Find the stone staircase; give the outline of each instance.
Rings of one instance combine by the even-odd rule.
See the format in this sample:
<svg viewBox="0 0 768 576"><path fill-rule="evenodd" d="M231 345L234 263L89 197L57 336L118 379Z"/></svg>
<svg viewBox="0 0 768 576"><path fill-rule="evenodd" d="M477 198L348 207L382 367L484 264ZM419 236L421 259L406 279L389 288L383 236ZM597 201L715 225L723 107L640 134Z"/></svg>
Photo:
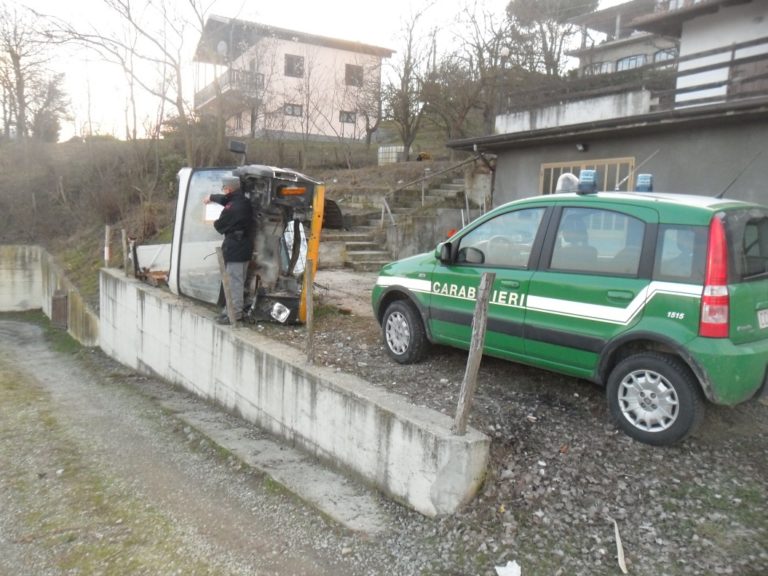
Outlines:
<svg viewBox="0 0 768 576"><path fill-rule="evenodd" d="M377 271L385 264L395 259L386 244L386 230L382 228L380 200L378 208L370 205L370 196L366 196L365 201L361 202L354 198L346 198L339 203L348 228L344 230L323 229L322 242L340 242L344 244L343 255L344 266L349 267L356 271ZM448 178L434 183L423 192L424 200L422 206L422 192L420 183L417 187L397 191L388 200L391 213L396 223L407 217L415 211L423 208L446 207L463 208L465 204L464 193L465 187L463 178ZM389 214L384 214L384 226L391 224Z"/></svg>

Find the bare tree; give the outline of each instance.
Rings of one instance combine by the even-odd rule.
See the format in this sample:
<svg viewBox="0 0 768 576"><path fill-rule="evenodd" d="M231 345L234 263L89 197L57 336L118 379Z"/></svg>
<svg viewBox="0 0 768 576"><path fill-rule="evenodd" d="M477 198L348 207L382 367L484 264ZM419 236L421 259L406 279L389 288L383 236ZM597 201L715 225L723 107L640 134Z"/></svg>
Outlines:
<svg viewBox="0 0 768 576"><path fill-rule="evenodd" d="M403 49L398 60L393 63L393 80L386 85L383 94L383 99L386 104L386 114L396 125L404 148L403 159L408 160L413 142L418 134L426 111L422 91L423 81L427 74L433 47L419 31L419 23L424 14L424 10L415 14L405 23L402 31Z"/></svg>
<svg viewBox="0 0 768 576"><path fill-rule="evenodd" d="M129 116L133 122L128 134L135 139L138 122L135 99L136 85L159 100L158 121L164 120L166 104L177 118L175 124L184 139L187 161L190 166L196 165L195 150L192 133L190 129L191 115L185 97L183 47L187 27L194 25L202 30L206 8L196 0L188 0L185 4L190 12L183 14L176 11L175 4L169 0L158 0L150 3L141 11L129 0L103 0L105 5L122 23L121 31L114 33L103 33L102 28L94 26L80 28L58 20L55 39L64 42L75 42L95 51L106 61L119 65L126 75L130 91ZM153 70L155 74L147 74L146 70Z"/></svg>
<svg viewBox="0 0 768 576"><path fill-rule="evenodd" d="M0 78L2 78L4 100L3 104L6 136L10 136L13 127L17 138L24 139L29 136L30 115L29 104L33 84L41 82L41 78L46 75L46 69L49 59L41 36L35 27L31 12L17 7L9 7L3 3L0 7Z"/></svg>
<svg viewBox="0 0 768 576"><path fill-rule="evenodd" d="M474 2L463 9L458 18L461 32L456 43L461 48L450 57L454 62L453 69L463 70L474 83L475 92L467 94L465 106L470 106L474 97L474 104L482 111L484 130L487 134L493 133L496 115L499 111L499 92L505 83L505 76L514 64L510 57L517 49L509 46L510 28L507 19L502 15L494 14Z"/></svg>

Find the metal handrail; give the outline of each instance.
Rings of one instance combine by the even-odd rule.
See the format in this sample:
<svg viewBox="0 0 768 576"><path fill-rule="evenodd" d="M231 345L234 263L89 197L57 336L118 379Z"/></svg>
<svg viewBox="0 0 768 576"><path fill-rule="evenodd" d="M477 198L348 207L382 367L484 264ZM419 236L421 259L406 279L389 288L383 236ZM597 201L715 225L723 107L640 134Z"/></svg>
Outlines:
<svg viewBox="0 0 768 576"><path fill-rule="evenodd" d="M381 222L380 227L382 228L384 227L385 211L389 214L390 220L393 227L397 226L392 212L386 199L386 197L382 196L382 203Z"/></svg>

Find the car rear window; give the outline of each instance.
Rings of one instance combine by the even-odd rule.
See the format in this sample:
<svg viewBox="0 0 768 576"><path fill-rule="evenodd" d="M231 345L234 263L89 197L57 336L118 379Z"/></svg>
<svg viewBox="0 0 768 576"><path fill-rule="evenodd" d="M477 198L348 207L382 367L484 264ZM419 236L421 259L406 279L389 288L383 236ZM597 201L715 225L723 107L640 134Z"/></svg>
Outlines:
<svg viewBox="0 0 768 576"><path fill-rule="evenodd" d="M746 281L768 277L768 209L758 208L747 209L727 212L724 219L732 265L732 281Z"/></svg>

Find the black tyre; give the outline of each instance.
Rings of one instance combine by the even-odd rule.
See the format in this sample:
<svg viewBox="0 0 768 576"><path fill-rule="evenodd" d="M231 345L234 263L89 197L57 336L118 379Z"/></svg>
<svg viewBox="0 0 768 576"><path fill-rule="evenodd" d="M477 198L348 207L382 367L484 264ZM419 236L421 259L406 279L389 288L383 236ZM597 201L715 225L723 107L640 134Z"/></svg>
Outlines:
<svg viewBox="0 0 768 576"><path fill-rule="evenodd" d="M384 343L389 356L399 363L404 364L416 363L425 357L429 344L420 314L413 304L406 300L398 300L393 302L387 307L382 320L382 330Z"/></svg>
<svg viewBox="0 0 768 576"><path fill-rule="evenodd" d="M670 445L680 441L696 430L704 415L705 408L698 382L684 363L673 356L650 352L631 356L619 363L610 374L607 387L608 406L614 420L621 429L632 438L651 445Z"/></svg>

